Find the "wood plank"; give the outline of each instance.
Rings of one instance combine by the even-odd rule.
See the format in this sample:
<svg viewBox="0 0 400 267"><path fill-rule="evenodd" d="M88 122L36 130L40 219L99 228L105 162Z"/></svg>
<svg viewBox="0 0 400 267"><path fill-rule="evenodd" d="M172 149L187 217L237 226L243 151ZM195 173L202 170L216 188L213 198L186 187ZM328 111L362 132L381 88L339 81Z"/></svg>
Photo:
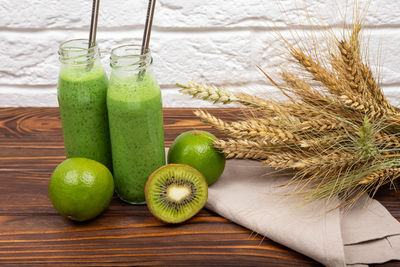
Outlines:
<svg viewBox="0 0 400 267"><path fill-rule="evenodd" d="M106 263L126 263L152 265L170 264L175 265L200 265L211 264L219 266L248 265L263 265L266 261L277 266L297 265L302 266L319 265L310 259L271 241L254 235L241 227L215 215L198 216L183 225L165 225L150 216L139 216L102 216L89 222L76 223L56 215L52 216L0 216L0 264L47 263L62 263L66 264L79 263L86 263L96 265Z"/></svg>
<svg viewBox="0 0 400 267"><path fill-rule="evenodd" d="M22 138L17 140L26 139L22 141L28 143L30 140L32 144L42 141L46 144L46 141L62 141L62 131L60 118L58 108L0 108L0 143L9 140L10 137ZM222 135L210 127L200 122L193 114L194 109L175 108L164 109L165 140L170 143L179 133L189 130L198 129L207 129L220 136ZM235 120L240 110L231 108L223 110L215 109L206 109L212 114L216 114L223 119L228 120Z"/></svg>
<svg viewBox="0 0 400 267"><path fill-rule="evenodd" d="M203 266L209 264L220 266L264 266L267 262L269 266L310 266L319 264L306 257L268 239L255 235L249 231L207 210L203 210L194 218L185 224L173 226L165 225L156 220L149 212L146 206L131 206L114 197L110 205L102 215L90 222L76 223L59 216L50 203L47 191L48 181L52 171L65 158L60 120L57 108L0 108L0 265L71 264L82 263L95 266L107 263L111 265L189 265ZM195 129L209 130L221 138L222 135L199 121L193 114L193 109L164 109L164 116L166 144L170 145L176 136L185 131ZM386 187L378 192L377 197L397 219L400 219L400 193ZM207 109L213 114L227 120L235 120L241 111L236 109ZM384 265L391 266L397 262Z"/></svg>

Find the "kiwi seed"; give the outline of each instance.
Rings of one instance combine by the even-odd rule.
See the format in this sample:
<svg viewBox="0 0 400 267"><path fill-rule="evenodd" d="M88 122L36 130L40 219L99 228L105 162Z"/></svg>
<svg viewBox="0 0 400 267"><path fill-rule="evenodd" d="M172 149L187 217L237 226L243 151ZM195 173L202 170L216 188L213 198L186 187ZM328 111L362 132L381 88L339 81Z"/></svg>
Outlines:
<svg viewBox="0 0 400 267"><path fill-rule="evenodd" d="M147 182L145 191L147 206L154 216L167 223L180 223L189 219L199 212L206 202L208 195L208 185L203 175L195 169L187 165L181 164L170 164L162 167L153 172Z"/></svg>

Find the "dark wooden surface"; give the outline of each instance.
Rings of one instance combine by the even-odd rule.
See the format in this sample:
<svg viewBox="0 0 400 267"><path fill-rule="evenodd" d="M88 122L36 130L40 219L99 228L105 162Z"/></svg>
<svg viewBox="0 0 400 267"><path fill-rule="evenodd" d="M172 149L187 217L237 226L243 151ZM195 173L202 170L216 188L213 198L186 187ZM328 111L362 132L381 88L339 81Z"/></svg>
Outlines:
<svg viewBox="0 0 400 267"><path fill-rule="evenodd" d="M2 108L0 112L0 265L35 265L39 264L60 265L67 265L79 263L87 265L157 265L244 266L312 266L320 264L302 255L233 223L207 210L203 211L185 224L172 226L163 224L153 218L145 206L134 206L125 204L114 197L110 205L104 213L92 221L81 223L72 222L58 215L48 199L47 187L49 178L55 166L65 159L60 119L57 108ZM183 131L194 129L204 129L216 133L195 118L191 109L165 109L164 116L165 122L166 144L170 145L174 138ZM399 221L400 218L400 192L390 191L387 187L380 191L377 197ZM238 114L238 110L209 110L222 118L234 120L233 114ZM393 262L383 266L398 265Z"/></svg>

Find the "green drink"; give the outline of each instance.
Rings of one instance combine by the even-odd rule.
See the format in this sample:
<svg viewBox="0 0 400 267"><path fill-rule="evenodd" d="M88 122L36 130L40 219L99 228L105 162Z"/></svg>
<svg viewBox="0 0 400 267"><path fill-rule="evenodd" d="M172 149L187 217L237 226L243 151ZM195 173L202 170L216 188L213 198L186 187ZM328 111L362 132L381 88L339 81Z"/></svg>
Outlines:
<svg viewBox="0 0 400 267"><path fill-rule="evenodd" d="M113 68L107 95L107 104L109 117L115 187L118 195L123 201L133 204L140 204L145 203L144 189L148 178L153 171L165 164L165 159L163 125L161 95L159 86L151 69L151 57L149 51L143 58L131 53L139 53L136 46L124 46L113 49L111 59Z"/></svg>
<svg viewBox="0 0 400 267"><path fill-rule="evenodd" d="M112 170L111 154L106 102L107 88L107 78L99 59L99 54L97 46L87 49L87 40L71 40L61 44L60 49L60 60L62 64L60 70L58 86L58 100L60 108L66 154L67 158L78 157L90 158L102 163Z"/></svg>

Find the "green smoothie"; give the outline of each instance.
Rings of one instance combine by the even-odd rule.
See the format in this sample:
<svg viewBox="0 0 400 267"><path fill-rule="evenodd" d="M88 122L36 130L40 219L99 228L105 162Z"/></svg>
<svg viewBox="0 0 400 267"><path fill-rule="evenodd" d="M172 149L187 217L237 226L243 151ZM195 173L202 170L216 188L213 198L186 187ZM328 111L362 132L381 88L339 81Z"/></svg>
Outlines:
<svg viewBox="0 0 400 267"><path fill-rule="evenodd" d="M76 157L83 157L95 160L102 163L112 170L111 154L108 121L108 117L106 105L107 83L107 78L99 60L95 62L90 68L85 64L79 66L63 65L60 71L58 87L58 100L60 108L66 154L67 158Z"/></svg>
<svg viewBox="0 0 400 267"><path fill-rule="evenodd" d="M165 159L163 125L161 95L159 86L155 78L151 72L147 72L138 79L138 74L134 75L130 75L121 71L113 71L110 78L110 82L107 97L107 104L109 117L115 185L118 196L123 200L132 204L138 204L145 203L145 196L144 189L148 178L153 171L165 164Z"/></svg>

